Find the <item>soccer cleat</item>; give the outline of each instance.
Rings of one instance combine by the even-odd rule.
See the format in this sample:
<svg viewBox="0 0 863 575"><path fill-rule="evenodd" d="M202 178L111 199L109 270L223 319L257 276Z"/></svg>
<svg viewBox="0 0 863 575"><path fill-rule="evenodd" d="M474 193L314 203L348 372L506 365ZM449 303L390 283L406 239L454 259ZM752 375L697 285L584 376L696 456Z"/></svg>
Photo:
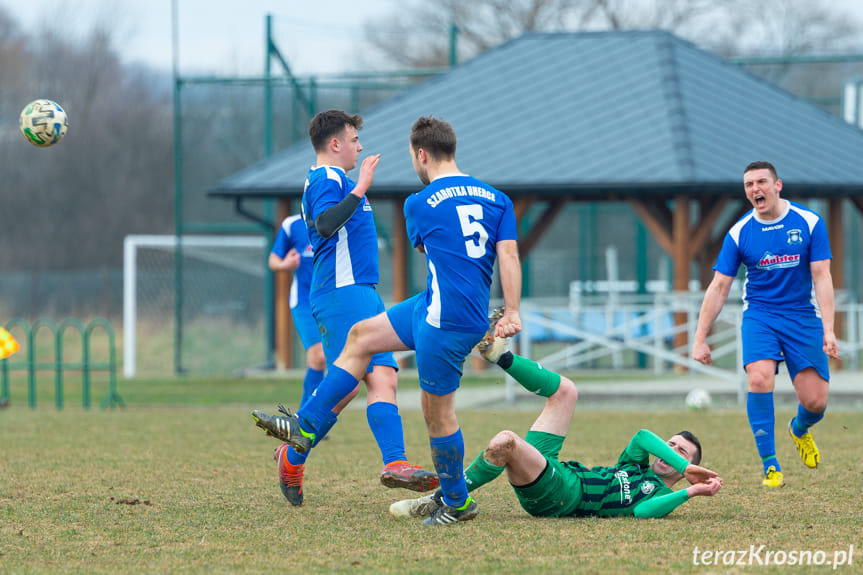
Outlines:
<svg viewBox="0 0 863 575"><path fill-rule="evenodd" d="M802 462L809 468L817 468L820 461L820 454L811 433L807 431L803 436L797 437L794 433L792 427L793 418L789 423L788 427L789 433L796 446Z"/></svg>
<svg viewBox="0 0 863 575"><path fill-rule="evenodd" d="M495 337L495 330L497 322L503 317L505 311L503 307L496 307L489 317L489 329L476 347L482 357L491 363L496 363L500 357L507 349L506 338Z"/></svg>
<svg viewBox="0 0 863 575"><path fill-rule="evenodd" d="M768 487L784 487L784 480L783 473L776 470L774 466L770 466L767 470L764 478L761 485Z"/></svg>
<svg viewBox="0 0 863 575"><path fill-rule="evenodd" d="M469 495L467 500L463 506L459 508L452 507L444 503L432 512L430 516L423 520L423 525L447 525L458 522L474 519L479 513L478 505Z"/></svg>
<svg viewBox="0 0 863 575"><path fill-rule="evenodd" d="M281 490L286 499L294 506L300 506L303 502L303 492L302 485L304 473L304 465L294 465L289 462L287 458L287 451L289 444L283 443L274 451L274 458L278 463L279 482Z"/></svg>
<svg viewBox="0 0 863 575"><path fill-rule="evenodd" d="M269 415L259 410L252 410L252 416L256 423L256 426L265 430L267 434L291 445L298 453L305 453L311 448L314 442L314 434L305 434L300 427L298 419L296 415L292 414L283 406L279 404L278 409L284 416Z"/></svg>
<svg viewBox="0 0 863 575"><path fill-rule="evenodd" d="M390 514L396 517L413 517L417 518L430 516L435 510L443 505L441 490L436 490L434 493L417 498L398 501L392 504L389 509Z"/></svg>
<svg viewBox="0 0 863 575"><path fill-rule="evenodd" d="M418 466L413 466L407 461L402 460L389 463L383 469L380 476L381 483L387 487L392 488L403 488L419 492L424 492L436 489L439 485L439 477L433 472L427 471Z"/></svg>

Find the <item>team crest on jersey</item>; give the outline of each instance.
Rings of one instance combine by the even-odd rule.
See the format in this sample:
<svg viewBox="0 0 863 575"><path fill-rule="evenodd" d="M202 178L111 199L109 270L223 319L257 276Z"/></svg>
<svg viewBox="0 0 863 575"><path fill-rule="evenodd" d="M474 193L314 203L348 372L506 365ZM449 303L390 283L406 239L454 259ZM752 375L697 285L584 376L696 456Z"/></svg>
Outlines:
<svg viewBox="0 0 863 575"><path fill-rule="evenodd" d="M649 482L646 481L641 484L640 488L641 492L645 495L649 495L655 490L655 486L653 483Z"/></svg>
<svg viewBox="0 0 863 575"><path fill-rule="evenodd" d="M792 229L787 232L788 238L788 243L792 245L802 244L802 233L800 229Z"/></svg>

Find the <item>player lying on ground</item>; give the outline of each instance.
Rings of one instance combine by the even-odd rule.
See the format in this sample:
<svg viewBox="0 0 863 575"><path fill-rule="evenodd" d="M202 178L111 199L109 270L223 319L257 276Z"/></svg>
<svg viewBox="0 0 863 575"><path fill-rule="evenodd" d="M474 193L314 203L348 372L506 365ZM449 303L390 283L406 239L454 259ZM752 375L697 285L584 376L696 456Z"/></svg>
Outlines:
<svg viewBox="0 0 863 575"><path fill-rule="evenodd" d="M723 484L717 473L698 465L701 459L701 447L697 438L689 431L681 431L666 442L645 428L636 433L614 466L588 468L575 461L559 461L559 454L569 428L577 398L576 386L571 380L544 369L537 363L506 351L505 339L489 337L477 347L485 359L500 366L527 390L547 398L544 408L524 439L511 431L500 431L464 472L468 488L471 492L496 478L505 471L522 507L531 515L539 517L598 516L632 515L643 518L663 517L693 496L714 496ZM391 505L390 513L396 516L425 517L441 507L441 493L437 491L424 497L399 501ZM676 492L671 488L685 477L692 485ZM657 456L652 464L648 461L651 455Z"/></svg>

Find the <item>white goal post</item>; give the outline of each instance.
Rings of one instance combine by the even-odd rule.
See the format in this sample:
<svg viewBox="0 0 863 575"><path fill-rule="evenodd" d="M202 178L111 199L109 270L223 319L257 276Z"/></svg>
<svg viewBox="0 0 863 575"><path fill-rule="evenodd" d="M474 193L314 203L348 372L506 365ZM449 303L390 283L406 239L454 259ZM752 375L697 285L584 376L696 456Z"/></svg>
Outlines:
<svg viewBox="0 0 863 575"><path fill-rule="evenodd" d="M138 254L141 249L147 249L168 252L172 255L176 252L177 235L131 235L124 237L123 275L123 372L125 377L130 378L136 376L137 368L138 288L139 272ZM261 254L268 246L268 241L262 236L226 236L204 235L183 235L182 240L182 248L183 258L214 265L219 269L229 269L258 279L265 274L262 260L258 257L237 257L236 250L250 250L255 254ZM173 277L173 269L165 271Z"/></svg>

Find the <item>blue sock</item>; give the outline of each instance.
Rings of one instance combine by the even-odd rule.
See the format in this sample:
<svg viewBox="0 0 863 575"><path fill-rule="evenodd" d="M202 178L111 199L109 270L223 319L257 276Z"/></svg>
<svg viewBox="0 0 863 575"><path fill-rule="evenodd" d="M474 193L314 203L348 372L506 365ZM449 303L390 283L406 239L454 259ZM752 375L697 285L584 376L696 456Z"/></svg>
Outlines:
<svg viewBox="0 0 863 575"><path fill-rule="evenodd" d="M761 393L749 392L747 399L747 413L749 422L762 463L765 473L770 466L774 466L777 472L781 470L776 456L775 443L775 420L773 392Z"/></svg>
<svg viewBox="0 0 863 575"><path fill-rule="evenodd" d="M381 451L384 465L397 461L407 460L404 439L402 420L398 411L398 406L394 404L380 401L369 405L366 412L369 426Z"/></svg>
<svg viewBox="0 0 863 575"><path fill-rule="evenodd" d="M330 412L329 417L325 420L322 423L320 431L316 435L316 439L312 446L315 447L326 435L330 429L334 426L337 421L337 414ZM299 453L294 450L294 448L289 446L287 454L287 458L290 463L294 465L304 464L311 450L304 453Z"/></svg>
<svg viewBox="0 0 863 575"><path fill-rule="evenodd" d="M455 507L459 507L465 504L468 496L468 491L463 472L464 461L464 443L462 434L460 429L453 434L445 437L430 437L430 444L433 463L440 480L440 486L442 490L444 502L448 505Z"/></svg>
<svg viewBox="0 0 863 575"><path fill-rule="evenodd" d="M345 370L333 365L306 404L299 409L296 414L300 422L300 427L306 432L315 433L316 437L324 435L321 433L324 422L328 420L332 411L340 401L349 395L358 385L358 380Z"/></svg>
<svg viewBox="0 0 863 575"><path fill-rule="evenodd" d="M300 407L304 406L323 379L324 375L324 371L307 368L303 382L303 389L300 403Z"/></svg>
<svg viewBox="0 0 863 575"><path fill-rule="evenodd" d="M801 437L808 432L809 428L821 420L824 416L824 412L816 413L810 411L801 404L799 404L797 416L792 420L791 425L793 434L797 437Z"/></svg>

